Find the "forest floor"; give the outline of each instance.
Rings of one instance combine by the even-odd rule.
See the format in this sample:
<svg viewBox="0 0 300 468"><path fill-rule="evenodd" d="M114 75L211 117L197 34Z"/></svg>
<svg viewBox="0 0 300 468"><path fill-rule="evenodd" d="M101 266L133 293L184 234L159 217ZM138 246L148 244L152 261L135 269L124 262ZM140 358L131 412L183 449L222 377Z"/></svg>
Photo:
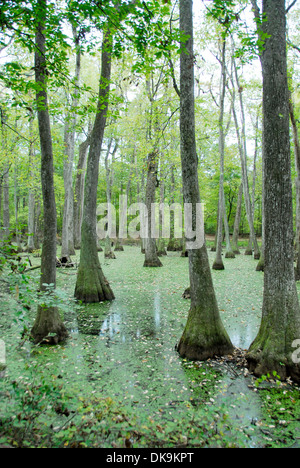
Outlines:
<svg viewBox="0 0 300 468"><path fill-rule="evenodd" d="M176 252L162 258L163 268L143 268L144 257L137 246L125 246L125 252L116 252L116 260L104 260L103 253L99 253L101 264L117 299L111 303L83 306L74 305L73 298L77 269L58 268L57 273L63 317L69 332L69 338L63 346L35 346L20 337L25 326L28 330L32 326L36 310L33 291L38 283L39 269L31 273L32 282L25 283L26 295L32 294L31 310L24 315L18 308L14 297L2 287L0 313L0 337L6 344L6 370L0 379L0 444L19 447L179 447L183 448L210 447L300 447L300 410L299 387L290 383L271 380L267 377L258 380L248 373L244 360L245 351L256 336L260 324L263 289L263 273L255 272L256 264L253 258L242 255L232 260L225 260L225 272L213 272L213 279L223 322L237 350L234 356L206 362L191 362L181 359L175 349L185 325L190 303L181 296L188 284L188 260ZM39 264L40 259L34 258L34 264ZM214 254L209 253L211 262Z"/></svg>

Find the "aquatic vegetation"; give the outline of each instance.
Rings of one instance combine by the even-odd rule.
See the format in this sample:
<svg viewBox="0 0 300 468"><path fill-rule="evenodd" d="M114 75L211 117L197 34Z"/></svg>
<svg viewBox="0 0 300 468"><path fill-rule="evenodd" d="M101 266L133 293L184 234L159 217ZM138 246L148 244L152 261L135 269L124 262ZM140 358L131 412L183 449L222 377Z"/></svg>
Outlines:
<svg viewBox="0 0 300 468"><path fill-rule="evenodd" d="M136 247L125 247L116 260L104 260L103 271L108 271L117 299L111 303L71 307L76 277L72 269L58 271L58 291L63 290L64 295L57 295L68 303L61 311L70 336L65 345L51 346L34 346L28 341L21 340L23 323L13 321L16 305L14 298L2 292L0 335L4 337L7 345L7 366L5 378L0 379L1 444L6 443L17 446L68 447L74 446L139 447L265 446L269 444L274 425L269 421L278 406L266 406L267 401L260 396L264 390L257 389L243 362L243 351L251 342L259 326L263 275L255 271L253 258L241 257L228 264L225 272L214 272L213 277L223 320L235 346L242 349L239 355L227 359L211 360L205 363L187 361L180 358L175 348L184 326L190 303L181 296L188 283L188 263L175 252L164 258L164 267L155 271L143 268L143 256ZM297 424L296 419L292 431L285 425L278 425L289 442L294 444ZM293 387L295 407L289 406L288 412L299 412L298 387ZM31 311L27 309L25 318L28 328L34 319L34 303ZM278 388L276 402L286 398L285 388Z"/></svg>

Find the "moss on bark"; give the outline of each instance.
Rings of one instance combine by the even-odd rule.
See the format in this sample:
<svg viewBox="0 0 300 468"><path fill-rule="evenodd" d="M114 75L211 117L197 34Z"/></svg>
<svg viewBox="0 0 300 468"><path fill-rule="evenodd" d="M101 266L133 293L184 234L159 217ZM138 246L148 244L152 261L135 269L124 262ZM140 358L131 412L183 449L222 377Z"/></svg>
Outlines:
<svg viewBox="0 0 300 468"><path fill-rule="evenodd" d="M67 330L61 319L57 308L44 308L39 305L36 319L33 327L31 331L31 335L34 342L36 344L44 341L45 343L50 344L57 344L61 342L65 341L68 336Z"/></svg>
<svg viewBox="0 0 300 468"><path fill-rule="evenodd" d="M286 378L291 377L295 382L300 383L300 368L299 364L293 361L293 353L295 350L292 345L297 338L298 335L294 329L286 329L282 326L280 331L278 327L271 329L267 319L262 324L258 335L252 344L246 356L250 372L251 372L258 377L269 374L272 376L274 371L280 376L281 380L286 380Z"/></svg>
<svg viewBox="0 0 300 468"><path fill-rule="evenodd" d="M178 345L177 349L181 357L193 360L198 360L202 361L217 356L224 356L232 353L234 349L221 321L221 320L213 321L205 318L202 308L200 306L196 307L192 307L189 313L189 317L184 332Z"/></svg>
<svg viewBox="0 0 300 468"><path fill-rule="evenodd" d="M221 261L219 260L215 260L212 267L213 270L219 270L217 271L225 270L225 268L222 259Z"/></svg>
<svg viewBox="0 0 300 468"><path fill-rule="evenodd" d="M151 260L145 260L144 263L144 265L142 266L147 267L162 267L163 265L159 259L159 258Z"/></svg>
<svg viewBox="0 0 300 468"><path fill-rule="evenodd" d="M235 257L235 255L233 251L227 251L225 255L225 258L228 259L234 259Z"/></svg>

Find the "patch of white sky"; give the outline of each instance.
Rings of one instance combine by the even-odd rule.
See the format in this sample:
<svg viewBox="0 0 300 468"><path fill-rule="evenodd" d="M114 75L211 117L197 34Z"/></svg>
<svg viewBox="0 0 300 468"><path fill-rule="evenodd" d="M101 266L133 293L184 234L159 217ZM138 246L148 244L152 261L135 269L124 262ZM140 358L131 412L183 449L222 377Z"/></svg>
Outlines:
<svg viewBox="0 0 300 468"><path fill-rule="evenodd" d="M216 57L218 53L218 45L211 40L209 36L203 38L204 40L197 40L198 36L204 37L200 27L203 27L203 20L211 3L211 0L194 0L193 4L194 14L194 28L195 44L196 64L195 75L200 84L195 83L195 91L196 95L201 95L201 90L199 93L199 86L203 88L202 92L207 93L210 87L216 103L219 103L221 66ZM247 137L247 151L250 158L254 154L255 146L255 131L254 126L256 119L254 113L249 111L250 107L258 107L261 102L261 94L257 91L253 93L243 93L245 109L245 113ZM257 57L248 62L239 63L239 74L241 84L253 82L261 83L262 79L262 73L260 61ZM251 31L253 32L255 27L253 13L251 9L251 2L250 5L244 8L240 14L240 23L244 29L245 34ZM232 133L228 135L227 144L232 144L236 143L236 137L233 119L232 120ZM227 90L226 99L226 111L230 113L231 99ZM231 50L230 39L228 39L227 56L228 63ZM236 111L239 116L239 103L238 94L236 94ZM210 34L206 30L204 34ZM216 35L216 42L218 40ZM212 105L217 106L217 104Z"/></svg>

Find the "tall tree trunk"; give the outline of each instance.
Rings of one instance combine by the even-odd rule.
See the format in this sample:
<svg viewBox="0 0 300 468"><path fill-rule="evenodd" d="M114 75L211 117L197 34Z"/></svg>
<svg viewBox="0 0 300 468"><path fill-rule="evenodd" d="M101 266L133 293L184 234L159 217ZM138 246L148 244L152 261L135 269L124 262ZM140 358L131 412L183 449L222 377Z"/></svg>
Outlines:
<svg viewBox="0 0 300 468"><path fill-rule="evenodd" d="M36 39L35 66L35 79L37 86L36 101L38 109L38 120L41 150L41 175L44 211L44 234L41 263L40 291L44 291L47 285L51 285L56 286L56 238L57 228L56 209L53 174L53 154L50 121L48 108L47 89L47 73L45 53L45 41L44 28L47 7L46 0L38 0ZM38 306L37 316L31 332L33 338L36 343L41 342L50 333L55 335L51 337L52 342L57 343L65 340L68 334L66 329L61 319L57 308L53 307L46 307Z"/></svg>
<svg viewBox="0 0 300 468"><path fill-rule="evenodd" d="M223 270L225 269L222 257L223 226L224 212L225 207L224 192L224 167L225 145L224 122L224 109L225 101L226 79L226 40L227 39L223 38L222 46L221 61L221 74L220 97L219 131L219 144L220 166L219 191L218 214L216 254L214 262L212 268L215 270Z"/></svg>
<svg viewBox="0 0 300 468"><path fill-rule="evenodd" d="M231 244L230 235L229 226L226 209L225 202L225 196L223 196L224 204L224 211L223 218L225 234L226 245L226 249L225 258L230 259L234 259L235 257L235 255L232 249Z"/></svg>
<svg viewBox="0 0 300 468"><path fill-rule="evenodd" d="M250 236L254 249L254 259L260 259L260 252L254 227L254 214L252 211L252 206L250 194L248 175L247 161L246 126L242 90L239 81L236 62L234 56L234 43L232 57L235 76L235 81L238 89L239 95L240 107L242 119L241 132L240 130L237 116L235 108L235 84L232 76L230 77L232 84L232 109L235 123L238 142L240 157L241 161L242 175L244 194L245 205L247 218L250 231ZM251 253L252 255L252 248Z"/></svg>
<svg viewBox="0 0 300 468"><path fill-rule="evenodd" d="M203 246L198 248L189 250L189 261L191 305L186 326L177 348L181 356L191 359L204 360L214 356L228 354L233 351L233 347L221 320L213 284L205 241L203 232ZM191 203L193 207L193 212L196 213L196 207L200 202L198 174L198 159L196 151L195 126L194 74L193 29L193 23L192 0L180 0L180 30L188 38L186 42L182 44L182 51L180 61L180 119L181 153L184 203ZM194 225L196 220L193 215Z"/></svg>
<svg viewBox="0 0 300 468"><path fill-rule="evenodd" d="M160 236L157 242L157 253L158 257L167 256L167 253L165 245L165 241L163 237L161 236L163 235L162 231L163 219L163 215L162 210L160 210L159 215ZM165 181L162 166L161 164L160 173L160 204L162 207L165 200Z"/></svg>
<svg viewBox="0 0 300 468"><path fill-rule="evenodd" d="M30 137L29 150L29 162L30 180L28 196L28 238L27 249L29 253L35 250L35 241L34 237L35 227L35 199L33 187L33 157L34 153L33 144L33 130L32 115L29 124L29 133Z"/></svg>
<svg viewBox="0 0 300 468"><path fill-rule="evenodd" d="M173 211L171 211L170 216L170 238L167 247L167 251L176 251L176 242L174 236L174 215ZM175 200L175 176L174 172L175 168L174 169L174 164L171 164L170 173L171 171L171 175L170 196L170 205L174 204Z"/></svg>
<svg viewBox="0 0 300 468"><path fill-rule="evenodd" d="M64 171L64 186L65 192L63 217L62 238L61 258L64 258L70 261L70 256L75 254L74 241L74 222L73 218L74 212L73 170L73 165L75 153L75 129L77 118L77 108L79 100L79 92L78 88L79 82L81 63L81 53L79 47L79 36L75 26L73 26L73 37L76 48L75 83L75 87L69 114L66 117L64 139L65 148Z"/></svg>
<svg viewBox="0 0 300 468"><path fill-rule="evenodd" d="M294 112L294 107L291 94L290 92L289 99L289 105L290 117L292 125L294 145L295 159L296 173L297 171L296 182L296 239L295 246L296 244L297 261L295 273L296 273L296 280L299 281L300 279L300 145L298 132L297 123Z"/></svg>
<svg viewBox="0 0 300 468"><path fill-rule="evenodd" d="M103 39L101 65L102 65L99 92L98 108L91 136L85 183L84 206L82 225L82 237L80 257L80 262L75 290L75 297L85 303L94 303L114 299L114 295L103 273L98 256L97 235L96 229L97 219L97 191L99 171L99 163L108 109L111 72L112 46L112 34L108 27L106 28Z"/></svg>
<svg viewBox="0 0 300 468"><path fill-rule="evenodd" d="M147 220L146 224L148 229L148 235L145 241L145 256L144 267L162 267L162 264L157 254L156 245L156 240L152 236L152 222L154 222L151 215L151 210L152 206L155 202L155 192L157 184L158 153L159 152L153 152L148 155L148 172L147 177L146 196Z"/></svg>
<svg viewBox="0 0 300 468"><path fill-rule="evenodd" d="M18 193L17 174L17 166L15 163L14 174L14 201L15 221L15 237L16 243L18 247L18 250L21 251L21 237L19 229L18 216L18 208L19 200Z"/></svg>
<svg viewBox="0 0 300 468"><path fill-rule="evenodd" d="M114 176L114 162L116 153L118 149L118 140L116 141L114 149L112 155L112 160L110 166L108 161L111 147L113 139L111 139L109 143L108 148L105 159L106 179L106 192L107 206L109 225L112 219L111 206L112 189ZM109 232L108 230L105 242L104 257L111 259L117 259L111 247L111 240L109 236Z"/></svg>
<svg viewBox="0 0 300 468"><path fill-rule="evenodd" d="M239 231L241 218L242 207L243 195L243 185L241 182L238 194L237 206L235 220L233 234L232 241L233 251L236 255L240 255L240 252L238 244L239 235Z"/></svg>
<svg viewBox="0 0 300 468"><path fill-rule="evenodd" d="M264 145L263 155L264 173L265 256L264 293L263 300L262 319L259 333L248 351L247 358L250 370L258 376L276 371L283 379L290 376L296 381L300 383L300 367L293 358L293 343L300 338L300 311L294 273L292 183L291 176L289 122L289 98L287 74L286 33L286 9L285 0L263 0L263 13L265 20L263 24L263 31L268 37L265 41L262 63L263 67L263 87Z"/></svg>
<svg viewBox="0 0 300 468"><path fill-rule="evenodd" d="M2 148L4 156L6 160L4 166L4 170L2 178L3 184L2 183L3 191L3 226L1 235L2 239L8 239L9 235L10 227L10 221L9 198L9 181L10 163L8 159L7 142L7 133L5 128L5 124L7 117L6 112L1 109L2 138Z"/></svg>
<svg viewBox="0 0 300 468"><path fill-rule="evenodd" d="M87 156L88 150L90 143L90 134L86 140L82 142L79 146L79 157L77 165L74 196L74 248L79 249L81 245L81 229L83 212L84 196L84 183L86 170Z"/></svg>
<svg viewBox="0 0 300 468"><path fill-rule="evenodd" d="M3 180L3 229L4 239L8 239L10 232L10 218L9 197L9 184L10 164L8 163L6 164Z"/></svg>
<svg viewBox="0 0 300 468"><path fill-rule="evenodd" d="M114 251L124 251L123 243L125 238L127 237L127 204L131 186L133 173L135 169L135 161L136 159L137 147L135 143L132 156L129 175L128 180L126 186L126 191L125 195L126 199L126 203L121 197L119 208L120 215L119 220L119 230L116 245ZM123 231L125 227L125 232Z"/></svg>

